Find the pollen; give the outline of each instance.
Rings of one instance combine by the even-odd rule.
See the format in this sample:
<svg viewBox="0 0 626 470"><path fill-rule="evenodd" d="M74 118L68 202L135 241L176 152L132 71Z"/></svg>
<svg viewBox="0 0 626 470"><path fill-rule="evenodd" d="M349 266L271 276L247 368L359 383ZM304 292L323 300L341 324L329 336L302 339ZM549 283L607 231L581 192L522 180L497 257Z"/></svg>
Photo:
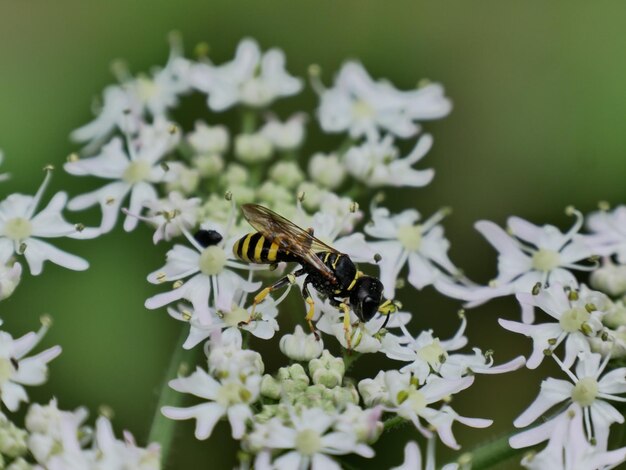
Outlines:
<svg viewBox="0 0 626 470"><path fill-rule="evenodd" d="M548 272L560 266L561 262L559 253L557 251L544 249L540 249L535 253L533 254L532 261L532 265L535 270L544 272Z"/></svg>
<svg viewBox="0 0 626 470"><path fill-rule="evenodd" d="M16 241L20 241L26 239L30 237L32 233L32 224L27 218L18 217L7 220L4 227L4 235L10 239Z"/></svg>
<svg viewBox="0 0 626 470"><path fill-rule="evenodd" d="M398 239L405 249L411 252L417 251L420 247L422 242L422 233L421 226L417 225L406 225L399 227L397 235Z"/></svg>
<svg viewBox="0 0 626 470"><path fill-rule="evenodd" d="M199 267L202 273L208 276L219 274L224 269L227 259L226 254L223 249L217 246L210 246L203 250L200 256Z"/></svg>
<svg viewBox="0 0 626 470"><path fill-rule="evenodd" d="M597 396L599 391L599 386L597 380L592 377L584 377L577 382L572 391L572 400L582 406L589 406L593 403Z"/></svg>
<svg viewBox="0 0 626 470"><path fill-rule="evenodd" d="M145 161L141 160L137 160L129 163L123 174L123 180L128 183L135 184L141 182L145 180L149 177L151 168L149 163Z"/></svg>

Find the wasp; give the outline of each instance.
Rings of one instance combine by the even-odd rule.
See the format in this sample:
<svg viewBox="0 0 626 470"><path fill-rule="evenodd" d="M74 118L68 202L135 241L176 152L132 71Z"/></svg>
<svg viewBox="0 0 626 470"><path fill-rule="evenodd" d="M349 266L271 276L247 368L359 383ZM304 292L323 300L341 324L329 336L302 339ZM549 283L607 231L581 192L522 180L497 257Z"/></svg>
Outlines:
<svg viewBox="0 0 626 470"><path fill-rule="evenodd" d="M297 277L305 276L301 292L308 307L306 318L312 332L318 337L312 322L315 310L314 302L309 290L311 286L334 306L343 312L343 326L347 344L350 350L351 327L350 314L350 307L362 323L370 320L377 312L387 316L384 327L391 313L397 311L398 306L396 302L383 299L383 285L379 279L363 274L349 257L317 239L312 228L305 230L267 208L256 204L244 204L241 208L245 218L256 231L245 235L233 245L233 254L244 262L275 265L279 262L294 262L300 264L300 268L275 282L262 290L254 297L250 317L252 319L255 307L274 291L294 284Z"/></svg>

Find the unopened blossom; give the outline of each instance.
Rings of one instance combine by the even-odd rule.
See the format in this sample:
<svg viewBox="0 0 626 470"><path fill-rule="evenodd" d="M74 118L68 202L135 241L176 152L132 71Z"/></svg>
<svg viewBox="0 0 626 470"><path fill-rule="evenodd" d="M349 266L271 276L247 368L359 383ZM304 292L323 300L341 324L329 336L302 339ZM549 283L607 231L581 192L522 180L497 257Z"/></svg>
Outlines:
<svg viewBox="0 0 626 470"><path fill-rule="evenodd" d="M7 456L13 459L25 455L27 451L27 441L28 433L14 424L5 414L0 413L0 456Z"/></svg>
<svg viewBox="0 0 626 470"><path fill-rule="evenodd" d="M260 130L261 134L265 135L272 143L273 147L280 151L285 151L294 150L301 146L305 136L305 131L306 115L302 113L293 114L287 121L282 122L276 119L269 119Z"/></svg>
<svg viewBox="0 0 626 470"><path fill-rule="evenodd" d="M610 211L602 210L593 213L587 216L586 225L592 233L586 236L586 242L591 246L594 253L601 255L608 256L615 255L620 264L626 264L626 205L621 205Z"/></svg>
<svg viewBox="0 0 626 470"><path fill-rule="evenodd" d="M87 269L89 264L86 260L61 250L42 240L48 238L58 238L65 237L79 239L93 238L100 233L95 229L86 229L80 224L75 225L68 222L64 219L62 213L67 202L67 195L64 191L54 195L46 207L38 211L41 200L50 180L51 174L49 170L44 181L34 196L19 194L12 194L0 202L0 264L7 264L14 254L24 255L29 266L31 274L37 275L42 272L44 262L49 261L55 264L74 270L81 271Z"/></svg>
<svg viewBox="0 0 626 470"><path fill-rule="evenodd" d="M318 111L318 117L323 130L330 133L347 132L351 137L372 136L382 132L388 132L402 138L414 136L420 131L419 121L437 119L446 116L452 107L450 101L445 97L443 87L432 82L414 90L404 91L397 90L386 80L374 81L360 63L348 62L343 65L336 78L332 88L324 88L314 75L314 87L320 96L320 105Z"/></svg>
<svg viewBox="0 0 626 470"><path fill-rule="evenodd" d="M47 364L61 353L61 346L54 346L30 357L26 357L40 341L49 329L50 322L49 318L43 318L41 327L38 332L30 332L15 340L7 331L0 331L0 397L5 406L11 411L17 411L21 402L28 402L28 397L24 386L42 385L47 379L48 368Z"/></svg>
<svg viewBox="0 0 626 470"><path fill-rule="evenodd" d="M209 126L204 121L196 121L195 126L193 131L187 134L187 140L194 151L199 154L222 154L228 150L230 140L230 136L227 128L222 125Z"/></svg>
<svg viewBox="0 0 626 470"><path fill-rule="evenodd" d="M21 279L22 269L20 263L15 262L13 263L9 262L9 264L0 263L0 300L3 300L11 296Z"/></svg>
<svg viewBox="0 0 626 470"><path fill-rule="evenodd" d="M316 153L310 159L308 165L308 173L313 181L323 187L333 190L339 188L345 179L347 172L338 155L333 153L332 154Z"/></svg>
<svg viewBox="0 0 626 470"><path fill-rule="evenodd" d="M289 358L298 361L307 361L319 357L323 350L324 346L322 339L318 339L312 334L305 334L301 326L297 324L293 334L287 334L282 336L280 340L279 345L281 352Z"/></svg>
<svg viewBox="0 0 626 470"><path fill-rule="evenodd" d="M601 354L591 353L581 353L575 369L575 374L567 369L563 369L571 381L549 378L542 382L540 392L535 401L512 423L517 427L524 427L531 424L544 414L560 403L577 404L584 414L585 430L588 439L595 438L599 449L606 449L610 426L614 423L624 423L624 418L620 412L609 403L609 401L624 402L626 398L620 395L626 393L626 368L617 368L603 374L609 358L603 360ZM523 447L548 439L550 434L546 432L566 410L551 418L546 422L520 435L511 438L510 443L513 448ZM532 444L528 441L529 436L542 437L538 440L532 439Z"/></svg>
<svg viewBox="0 0 626 470"><path fill-rule="evenodd" d="M153 243L156 244L162 240L169 241L178 236L182 235L183 231L192 229L198 223L198 211L201 199L196 197L187 199L182 196L179 192L173 191L168 193L167 197L156 200L145 201L144 205L148 210L148 215L141 217L141 219L156 227L153 236Z"/></svg>
<svg viewBox="0 0 626 470"><path fill-rule="evenodd" d="M128 142L126 147L119 137L114 138L102 148L100 153L94 157L67 161L63 167L68 173L79 176L94 176L111 181L99 189L74 197L68 204L69 210L82 210L98 204L102 211L101 232L108 232L114 227L122 204L130 193L129 213L138 214L145 202L157 200L156 184L165 182L174 175L168 175L167 166L161 164L161 160L178 142L179 134L175 127L164 121L158 121L155 125L142 127L138 136ZM126 231L134 230L138 223L138 218L127 215L123 226Z"/></svg>
<svg viewBox="0 0 626 470"><path fill-rule="evenodd" d="M275 182L291 190L295 189L304 179L305 176L297 162L291 161L282 161L277 163L269 170L269 177Z"/></svg>
<svg viewBox="0 0 626 470"><path fill-rule="evenodd" d="M602 328L602 322L603 310L609 301L604 294L590 290L583 286L580 291L572 290L567 290L560 283L555 283L546 289L541 289L535 293L521 293L516 296L521 305L539 308L557 321L539 324L530 324L500 319L499 324L510 331L523 334L533 339L533 351L527 362L528 368L533 369L539 366L545 356L545 350L553 350L565 341L564 367L570 368L579 353L590 350L588 338L596 335Z"/></svg>
<svg viewBox="0 0 626 470"><path fill-rule="evenodd" d="M521 463L525 467L531 470L556 469L572 470L603 469L613 468L626 460L626 447L608 451L599 445L592 445L585 434L583 422L583 411L578 405L573 404L553 422L550 431L548 445L538 453L532 453L524 457Z"/></svg>
<svg viewBox="0 0 626 470"><path fill-rule="evenodd" d="M235 137L235 154L238 159L245 164L250 164L264 162L270 159L273 153L273 146L271 141L264 135L260 133L253 133L249 134L241 134Z"/></svg>
<svg viewBox="0 0 626 470"><path fill-rule="evenodd" d="M101 143L117 129L126 134L133 134L139 130L144 115L148 114L155 119L166 117L169 110L178 104L180 96L190 91L189 75L191 63L182 57L182 49L179 39L172 34L170 55L166 67L156 69L150 74L141 74L137 77L131 77L124 65L116 64L119 77L122 83L106 87L103 93L102 104L95 119L72 132L71 136L74 141L91 143L87 148L93 148Z"/></svg>
<svg viewBox="0 0 626 470"><path fill-rule="evenodd" d="M241 332L239 329L230 328L222 331L212 337L210 342L205 343L205 350L208 356L208 370L211 375L215 377L237 377L241 378L253 375L261 375L264 371L264 365L261 354L251 349L243 348L243 340Z"/></svg>
<svg viewBox="0 0 626 470"><path fill-rule="evenodd" d="M250 293L255 291L260 287L260 283L250 282L230 269L253 269L235 260L232 247L241 234L229 235L226 228L222 228L218 223L205 228L213 230L223 238L215 245L203 246L186 232L185 234L192 246L177 244L166 254L166 264L160 269L155 271L148 276L148 281L154 284L173 282L173 287L170 291L150 297L145 303L146 308L155 309L185 299L191 303L200 324L207 326L211 321L211 309L230 310L235 302L235 296L242 292Z"/></svg>
<svg viewBox="0 0 626 470"><path fill-rule="evenodd" d="M413 209L408 209L394 216L385 208L374 207L371 212L372 222L365 226L365 232L372 237L383 240L369 243L370 247L380 254L380 279L385 288L384 293L387 298L393 298L395 293L395 286L399 273L407 262L409 268L408 281L419 290L436 282L439 278L452 276L458 272L457 268L453 265L448 256L449 242L444 236L444 229L439 223L445 215L446 211L440 211L424 221L420 223L420 213Z"/></svg>
<svg viewBox="0 0 626 470"><path fill-rule="evenodd" d="M187 377L175 379L169 382L170 387L181 393L188 393L208 401L209 402L185 408L167 406L162 408L162 413L168 418L177 420L196 419L195 437L200 440L207 439L211 434L215 425L222 417L227 416L232 429L232 438L241 439L245 431L246 421L252 417L253 413L250 407L259 397L261 377L257 375L249 375L242 380L238 377L229 377L217 380L199 367L195 372Z"/></svg>
<svg viewBox="0 0 626 470"><path fill-rule="evenodd" d="M602 266L592 272L590 278L590 282L591 286L613 297L618 297L626 294L626 264L615 264L609 259L605 259L602 264Z"/></svg>
<svg viewBox="0 0 626 470"><path fill-rule="evenodd" d="M280 49L270 49L263 54L255 40L249 39L243 39L239 44L233 60L218 66L208 63L200 63L193 66L191 74L191 81L194 87L207 94L209 108L214 111L223 111L235 105L240 104L253 107L265 107L278 98L289 96L296 94L302 89L302 81L290 75L285 69L285 55Z"/></svg>
<svg viewBox="0 0 626 470"><path fill-rule="evenodd" d="M206 178L212 178L222 174L225 165L223 156L218 154L208 154L204 155L198 155L192 158L192 166L198 171L199 176Z"/></svg>
<svg viewBox="0 0 626 470"><path fill-rule="evenodd" d="M373 457L374 452L367 444L358 442L353 433L332 430L339 417L338 413L330 414L321 409L302 409L300 414L292 413L289 427L275 420L262 424L255 424L257 428L269 427L271 432L263 432L256 430L258 446L270 450L286 450L287 452L274 459L271 465L259 466L259 459L255 462L257 468L262 469L274 468L278 470L288 470L302 468L340 470L341 466L329 456L355 454L368 458Z"/></svg>
<svg viewBox="0 0 626 470"><path fill-rule="evenodd" d="M420 137L416 145L409 155L404 158L399 158L399 150L394 144L393 138L389 135L381 139L377 137L369 139L361 145L350 148L344 156L343 163L348 173L368 187L376 188L385 186L394 187L423 187L430 183L434 176L434 170L430 169L420 170L413 169L413 165L423 158L432 146L432 138L428 133Z"/></svg>

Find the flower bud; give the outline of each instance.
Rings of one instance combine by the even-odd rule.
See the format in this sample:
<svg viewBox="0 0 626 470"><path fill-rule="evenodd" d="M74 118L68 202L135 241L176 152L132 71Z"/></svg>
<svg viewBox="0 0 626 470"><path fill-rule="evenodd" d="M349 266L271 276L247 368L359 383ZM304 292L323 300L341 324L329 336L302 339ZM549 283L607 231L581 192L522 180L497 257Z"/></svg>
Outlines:
<svg viewBox="0 0 626 470"><path fill-rule="evenodd" d="M596 289L600 290L614 297L620 296L626 293L626 265L616 265L610 262L595 270L591 275L590 280L591 285Z"/></svg>
<svg viewBox="0 0 626 470"><path fill-rule="evenodd" d="M195 125L195 130L188 135L188 142L198 154L211 154L215 153L219 154L223 153L227 150L229 143L229 136L227 128L224 126L209 126L205 123L198 121Z"/></svg>
<svg viewBox="0 0 626 470"><path fill-rule="evenodd" d="M345 371L345 366L343 359L333 357L328 350L324 350L320 359L312 359L309 363L309 373L311 376L314 383L323 385L329 388L333 388L341 384Z"/></svg>
<svg viewBox="0 0 626 470"><path fill-rule="evenodd" d="M282 186L289 189L293 189L301 183L304 179L304 175L298 164L294 162L289 161L287 162L279 162L270 169L269 176L273 181Z"/></svg>
<svg viewBox="0 0 626 470"><path fill-rule="evenodd" d="M284 335L280 340L279 346L282 353L286 355L289 358L298 361L308 361L319 356L322 352L323 348L323 343L321 339L317 340L313 334L305 334L301 326L297 324L293 334Z"/></svg>
<svg viewBox="0 0 626 470"><path fill-rule="evenodd" d="M214 153L212 154L205 154L199 155L193 158L192 163L197 170L200 176L208 178L216 176L220 174L224 167L224 161L221 155Z"/></svg>
<svg viewBox="0 0 626 470"><path fill-rule="evenodd" d="M260 389L262 395L276 400L280 398L282 389L279 381L274 378L271 375L265 374L262 379Z"/></svg>
<svg viewBox="0 0 626 470"><path fill-rule="evenodd" d="M288 121L284 122L273 120L266 123L261 130L261 133L268 138L277 149L282 150L292 150L298 148L302 143L304 139L304 119L302 115L293 115Z"/></svg>
<svg viewBox="0 0 626 470"><path fill-rule="evenodd" d="M26 440L28 435L26 431L15 426L4 414L0 413L0 454L13 458L26 454L27 446Z"/></svg>
<svg viewBox="0 0 626 470"><path fill-rule="evenodd" d="M239 204L243 204L253 202L255 199L255 191L251 187L243 185L237 185L235 186L231 186L230 190L235 200Z"/></svg>
<svg viewBox="0 0 626 470"><path fill-rule="evenodd" d="M314 212L318 210L322 201L324 197L327 193L327 191L322 189L317 185L310 182L306 181L298 186L297 193L304 196L302 202L303 206L309 211Z"/></svg>
<svg viewBox="0 0 626 470"><path fill-rule="evenodd" d="M35 468L35 467L22 458L20 457L12 462L9 466L6 467L6 470L31 470ZM0 468L2 468L1 465Z"/></svg>
<svg viewBox="0 0 626 470"><path fill-rule="evenodd" d="M266 137L259 133L254 134L241 134L236 137L235 144L235 154L239 160L245 163L253 163L267 161L272 155L273 149L271 141Z"/></svg>
<svg viewBox="0 0 626 470"><path fill-rule="evenodd" d="M261 201L269 205L273 205L280 202L293 202L293 193L284 187L277 184L271 181L265 181L257 190L257 198Z"/></svg>
<svg viewBox="0 0 626 470"><path fill-rule="evenodd" d="M332 190L338 188L345 179L346 171L344 167L340 162L338 156L335 154L328 154L318 153L313 155L309 162L308 170L312 180L321 186Z"/></svg>
<svg viewBox="0 0 626 470"><path fill-rule="evenodd" d="M170 181L166 183L166 189L168 192L177 191L185 195L188 195L196 191L199 183L200 177L199 171L194 168L190 168L185 165L180 163L170 165L170 171L175 175Z"/></svg>
<svg viewBox="0 0 626 470"><path fill-rule="evenodd" d="M249 175L248 170L243 166L236 163L230 163L227 168L223 176L224 180L227 185L242 185L248 181Z"/></svg>

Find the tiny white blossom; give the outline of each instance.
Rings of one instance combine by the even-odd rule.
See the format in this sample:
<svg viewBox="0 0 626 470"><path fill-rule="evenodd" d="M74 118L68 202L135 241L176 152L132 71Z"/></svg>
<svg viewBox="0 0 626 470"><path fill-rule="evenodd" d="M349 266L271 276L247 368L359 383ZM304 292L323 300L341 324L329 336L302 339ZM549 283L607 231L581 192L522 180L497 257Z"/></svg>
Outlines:
<svg viewBox="0 0 626 470"><path fill-rule="evenodd" d="M380 268L380 279L385 287L384 293L387 298L393 298L395 293L395 286L398 275L408 260L409 271L408 280L415 288L421 289L436 282L439 278L451 276L459 271L448 258L449 241L444 237L444 229L439 223L445 215L446 211L440 211L419 224L420 213L413 209L408 209L396 215L391 215L388 209L375 207L371 210L372 222L365 226L365 232L369 235L384 241L369 242L370 247L381 255Z"/></svg>
<svg viewBox="0 0 626 470"><path fill-rule="evenodd" d="M400 91L384 80L374 82L361 64L354 62L346 62L337 75L333 88L326 89L318 82L314 80L314 86L320 97L318 116L323 130L330 133L347 132L354 138L377 135L380 131L389 132L401 138L408 138L418 133L420 129L418 121L442 118L451 110L451 103L444 95L443 87L438 84L427 84L412 91Z"/></svg>
<svg viewBox="0 0 626 470"><path fill-rule="evenodd" d="M346 173L346 168L341 162L338 155L333 153L332 154L316 153L310 159L308 165L308 173L313 181L323 187L333 190L339 188L345 179Z"/></svg>
<svg viewBox="0 0 626 470"><path fill-rule="evenodd" d="M301 80L290 75L285 69L285 55L280 49L271 49L262 54L257 42L250 39L244 39L239 44L234 59L230 62L217 66L207 63L195 64L192 69L191 80L194 87L208 94L208 107L214 111L223 111L237 104L241 104L253 107L265 107L278 98L289 96L296 94L303 88Z"/></svg>
<svg viewBox="0 0 626 470"><path fill-rule="evenodd" d="M544 350L553 350L565 340L565 348L564 365L567 369L573 364L578 354L590 350L588 338L593 336L602 329L601 316L604 302L608 301L601 293L584 288L579 291L566 291L561 284L556 283L545 289L541 289L537 294L523 293L517 294L517 299L522 305L538 307L557 321L556 323L529 324L500 319L499 324L508 330L533 338L533 351L527 362L528 368L533 369L539 366L545 356Z"/></svg>
<svg viewBox="0 0 626 470"><path fill-rule="evenodd" d="M240 330L232 328L217 332L205 346L205 353L208 347L208 369L210 374L216 377L246 377L250 375L261 375L264 371L264 365L261 355L257 352L250 349L242 349L243 338Z"/></svg>
<svg viewBox="0 0 626 470"><path fill-rule="evenodd" d="M188 377L174 379L169 382L170 387L179 392L191 394L209 402L185 408L167 406L162 408L162 413L168 418L177 420L196 419L195 437L200 440L207 439L211 434L216 424L222 417L227 416L231 426L232 438L239 439L244 435L247 420L251 418L253 414L250 405L256 401L259 395L261 375L249 375L242 380L238 377L227 377L218 381L199 367Z"/></svg>
<svg viewBox="0 0 626 470"><path fill-rule="evenodd" d="M618 297L626 294L626 264L616 265L608 258L603 261L602 266L592 272L590 279L591 286L604 292L613 297Z"/></svg>
<svg viewBox="0 0 626 470"><path fill-rule="evenodd" d="M44 261L50 261L55 264L74 270L82 271L88 268L89 264L86 260L61 250L40 239L65 237L79 239L92 238L100 234L96 229L86 229L79 225L71 224L64 220L62 213L67 201L67 194L63 192L55 194L46 207L37 212L40 202L52 175L49 170L44 181L34 196L19 194L12 194L0 202L0 264L7 264L10 258L15 254L24 254L32 275L39 275L42 271Z"/></svg>
<svg viewBox="0 0 626 470"><path fill-rule="evenodd" d="M517 427L524 427L529 425L557 404L564 402L577 404L582 408L587 436L590 440L594 436L599 449L606 449L611 423L624 423L624 418L621 413L610 404L608 400L620 402L626 401L625 397L617 396L626 393L626 368L618 368L602 375L606 366L608 358L603 361L600 354L592 353L581 353L575 371L575 375L567 369L564 369L571 381L548 378L541 383L541 390L535 401L512 423ZM540 442L550 436L544 432L549 428L548 423L553 423L562 415L568 412L564 411L537 427L511 438L510 443L512 447L516 448L528 446L530 440L534 443ZM542 438L537 441L533 436Z"/></svg>
<svg viewBox="0 0 626 470"><path fill-rule="evenodd" d="M5 406L11 411L17 411L21 402L28 402L28 397L24 385L28 386L41 385L47 380L48 369L47 364L61 353L61 346L54 346L30 357L25 357L40 341L49 329L50 319L43 318L41 327L38 332L30 332L15 340L8 332L0 331L0 397Z"/></svg>
<svg viewBox="0 0 626 470"><path fill-rule="evenodd" d="M129 213L138 215L145 202L159 199L154 185L173 177L160 162L178 141L178 131L172 132L171 124L161 120L153 126L143 126L138 137L128 142L126 150L121 139L116 137L103 147L99 155L93 157L66 162L64 168L68 173L79 176L94 176L112 181L104 186L88 193L74 197L68 204L69 210L82 210L99 203L103 214L100 230L107 233L115 226L122 202L130 194ZM137 226L138 218L131 216L127 216L123 226L126 231L131 231Z"/></svg>
<svg viewBox="0 0 626 470"><path fill-rule="evenodd" d="M169 241L183 233L183 230L189 230L197 224L198 218L198 211L201 200L200 198L193 198L185 199L179 192L173 191L168 193L167 198L146 201L144 205L148 210L147 216L139 217L157 228L153 236L154 245L162 240Z"/></svg>
<svg viewBox="0 0 626 470"><path fill-rule="evenodd" d="M200 154L222 154L228 149L230 137L227 129L224 125L209 126L204 122L200 121L196 121L194 131L187 134L187 139L194 151Z"/></svg>
<svg viewBox="0 0 626 470"><path fill-rule="evenodd" d="M421 136L411 153L406 158L399 158L399 150L394 144L392 136L388 135L381 139L371 138L361 145L352 147L344 154L343 163L346 169L353 177L367 186L374 188L383 186L400 187L423 187L430 183L434 176L434 170L430 169L422 170L417 170L411 167L426 155L432 145L432 137L428 134Z"/></svg>

